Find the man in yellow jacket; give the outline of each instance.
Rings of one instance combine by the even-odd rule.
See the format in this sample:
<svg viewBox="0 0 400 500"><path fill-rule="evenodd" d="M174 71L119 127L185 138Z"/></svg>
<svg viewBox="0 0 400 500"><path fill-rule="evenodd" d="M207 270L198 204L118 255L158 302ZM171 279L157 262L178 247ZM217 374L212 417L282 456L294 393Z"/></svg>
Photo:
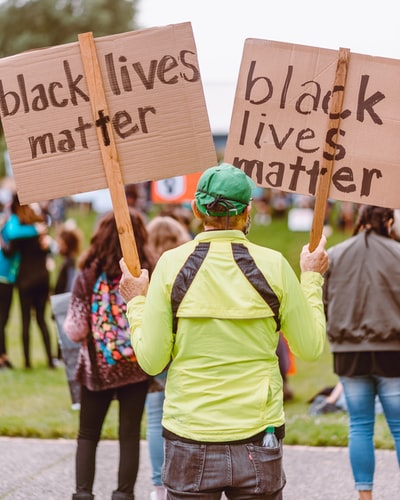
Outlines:
<svg viewBox="0 0 400 500"><path fill-rule="evenodd" d="M169 364L162 424L165 441L165 460L163 470L163 480L171 500L191 498L219 499L224 491L227 498L244 499L280 499L285 482L282 460L282 438L284 434L284 417L282 383L276 352L279 331L283 331L292 352L303 360L316 360L322 352L325 340L325 319L322 301L323 274L328 266L324 236L315 252L310 253L307 244L300 255L301 275L300 282L286 260L279 252L253 244L246 237L250 219L250 202L254 182L239 169L227 163L205 170L200 178L192 206L195 216L202 219L204 230L191 241L162 255L149 283L146 270L137 279L129 273L125 261L121 260L122 277L119 290L127 302L127 312L132 334L132 341L139 364L150 375L158 374ZM262 446L266 428L275 429L277 446L273 449Z"/></svg>

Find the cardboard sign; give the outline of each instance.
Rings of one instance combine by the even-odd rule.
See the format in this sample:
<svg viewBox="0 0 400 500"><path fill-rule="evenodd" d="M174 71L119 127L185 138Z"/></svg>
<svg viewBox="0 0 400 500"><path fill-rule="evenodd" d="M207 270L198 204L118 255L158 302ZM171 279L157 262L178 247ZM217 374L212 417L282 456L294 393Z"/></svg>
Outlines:
<svg viewBox="0 0 400 500"><path fill-rule="evenodd" d="M195 173L184 176L178 176L153 182L151 188L152 201L155 203L180 203L193 200L198 180L202 173Z"/></svg>
<svg viewBox="0 0 400 500"><path fill-rule="evenodd" d="M351 53L345 86L334 87L338 53L332 50L249 38L245 43L224 160L244 170L258 185L306 195L315 195L319 177L326 173L321 167L323 154L334 161L329 197L334 199L396 208L400 207L400 199L397 188L400 168L400 61ZM344 93L339 129L329 129L331 100L335 93Z"/></svg>
<svg viewBox="0 0 400 500"><path fill-rule="evenodd" d="M110 116L99 113L96 121L92 116L90 97L81 58L79 42L24 53L0 60L0 112L20 201L26 203L60 197L105 188L107 184L96 132L100 128L106 141L106 124L111 124L119 157L119 162L124 184L160 179L203 170L216 164L216 156L206 108L195 44L190 22L97 38L95 44Z"/></svg>

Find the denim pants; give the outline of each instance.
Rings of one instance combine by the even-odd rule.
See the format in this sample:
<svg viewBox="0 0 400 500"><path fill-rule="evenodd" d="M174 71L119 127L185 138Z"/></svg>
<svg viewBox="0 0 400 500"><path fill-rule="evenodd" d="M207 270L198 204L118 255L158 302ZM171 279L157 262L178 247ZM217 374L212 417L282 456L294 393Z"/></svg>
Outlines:
<svg viewBox="0 0 400 500"><path fill-rule="evenodd" d="M354 478L356 490L372 490L375 467L374 439L375 411L375 396L378 394L386 420L394 441L398 461L400 466L400 378L391 378L372 375L368 376L340 377L343 386L350 420L349 447L350 460Z"/></svg>
<svg viewBox="0 0 400 500"><path fill-rule="evenodd" d="M159 391L157 392L151 392L147 394L146 401L147 431L147 436L146 434L149 449L149 453L152 470L151 478L154 486L161 486L162 484L161 472L164 459L164 440L162 436L162 424L163 404L165 396L165 391Z"/></svg>
<svg viewBox="0 0 400 500"><path fill-rule="evenodd" d="M244 444L221 444L187 443L176 440L165 439L165 460L163 468L163 482L168 491L168 500L178 500L192 498L196 498L204 500L215 500L220 499L223 491L228 499L243 500L257 499L274 500L282 500L282 490L286 482L285 476L282 465L282 442L278 448L270 449L261 446L261 441Z"/></svg>

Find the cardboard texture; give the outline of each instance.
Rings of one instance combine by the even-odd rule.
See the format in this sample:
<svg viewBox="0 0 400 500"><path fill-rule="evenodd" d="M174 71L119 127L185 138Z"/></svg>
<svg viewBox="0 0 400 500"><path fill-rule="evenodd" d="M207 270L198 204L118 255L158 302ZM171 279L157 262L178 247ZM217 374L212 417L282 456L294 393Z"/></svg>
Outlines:
<svg viewBox="0 0 400 500"><path fill-rule="evenodd" d="M21 203L30 203L105 188L107 184L96 134L96 127L102 127L109 121L117 147L124 184L167 178L201 171L217 163L213 140L206 108L195 44L190 22L103 37L94 39L110 115L93 118L78 42L20 54L0 60L0 112L19 196Z"/></svg>
<svg viewBox="0 0 400 500"><path fill-rule="evenodd" d="M396 208L400 208L400 198L397 191L400 163L400 92L398 84L400 77L400 61L351 53L345 88L333 89L338 53L334 50L255 39L247 39L244 47L224 161L234 164L249 174L258 185L306 195L315 195L326 144L331 155L335 151L333 171L329 197L338 200ZM339 130L328 130L329 109L332 93L345 91Z"/></svg>

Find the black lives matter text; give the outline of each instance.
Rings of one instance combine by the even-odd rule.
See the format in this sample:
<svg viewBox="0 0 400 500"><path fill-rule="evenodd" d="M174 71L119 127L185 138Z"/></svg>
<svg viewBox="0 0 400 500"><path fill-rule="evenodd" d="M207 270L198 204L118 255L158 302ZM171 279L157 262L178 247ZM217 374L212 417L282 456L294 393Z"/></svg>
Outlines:
<svg viewBox="0 0 400 500"><path fill-rule="evenodd" d="M126 139L135 134L149 134L151 130L151 118L157 114L157 109L149 104L129 109L119 110L110 117L99 108L95 120L78 114L75 124L57 131L51 130L27 137L32 159L57 152L66 153L88 148L87 131L94 127L99 127L105 147L110 144L109 126L119 138ZM148 92L162 86L176 85L182 82L192 83L200 81L200 71L194 62L196 54L188 50L180 50L178 57L168 54L145 63L139 61L129 62L127 56L110 53L105 56L106 78L113 95L120 95L124 93L134 93L140 86ZM14 88L6 88L0 78L0 113L4 120L23 112L28 121L30 113L39 113L50 108L56 109L81 106L90 101L90 96L82 89L83 74L74 74L68 60L62 60L62 76L56 81L45 83L38 82L28 87L23 73L17 74Z"/></svg>
<svg viewBox="0 0 400 500"><path fill-rule="evenodd" d="M351 116L361 125L367 121L377 126L384 124L379 112L379 103L386 97L380 90L370 90L370 76L366 74L360 75L356 109L343 109L338 116L330 112L330 102L335 93L344 92L344 87L338 85L331 90L324 90L318 82L312 80L301 83L300 88L292 89L294 69L293 65L288 65L283 85L277 85L267 76L255 76L257 61L251 61L246 80L245 96L246 108L243 112L238 144L242 146L250 145L261 151L264 144L272 145L278 151L282 151L289 145L297 150L298 155L289 162L276 161L269 154L268 162L261 158L243 158L235 155L233 164L242 169L250 176L255 175L257 183L279 189L285 184L289 190L295 192L298 186L300 176L308 181L308 194L315 196L318 178L326 174L326 168L321 167L319 160L310 160L310 156L322 149L321 157L330 161L345 161L346 151L339 139L346 135L345 123ZM268 106L270 102L279 103L279 110L285 110L288 105L288 96L290 92L297 97L290 100L291 110L300 115L310 115L323 112L330 119L341 118L341 127L327 130L324 143L321 145L314 130L310 126L299 130L289 126L282 127L282 122L268 120ZM362 173L361 184L357 187L352 169L346 166L341 166L332 177L332 184L342 193L351 193L359 189L360 196L367 196L371 193L372 183L381 178L383 174L379 168L368 169L364 168Z"/></svg>

